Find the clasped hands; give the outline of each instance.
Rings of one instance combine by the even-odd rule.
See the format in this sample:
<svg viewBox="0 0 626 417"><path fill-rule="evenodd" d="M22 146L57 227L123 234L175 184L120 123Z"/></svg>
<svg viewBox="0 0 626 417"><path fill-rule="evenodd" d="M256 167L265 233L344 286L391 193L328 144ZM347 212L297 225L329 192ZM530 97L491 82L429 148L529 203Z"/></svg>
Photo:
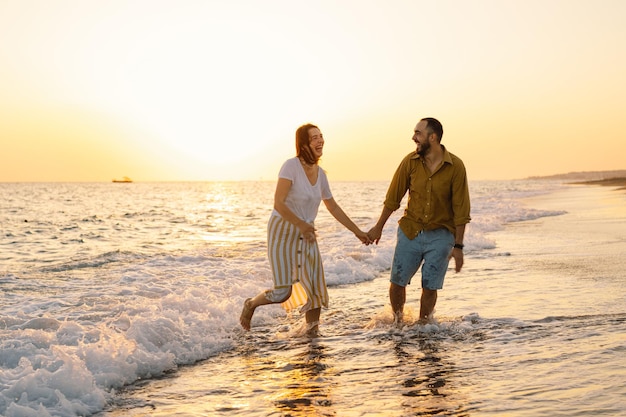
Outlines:
<svg viewBox="0 0 626 417"><path fill-rule="evenodd" d="M363 244L367 245L374 244L378 244L382 234L382 229L374 226L366 233L359 229L359 233L355 233L357 237Z"/></svg>

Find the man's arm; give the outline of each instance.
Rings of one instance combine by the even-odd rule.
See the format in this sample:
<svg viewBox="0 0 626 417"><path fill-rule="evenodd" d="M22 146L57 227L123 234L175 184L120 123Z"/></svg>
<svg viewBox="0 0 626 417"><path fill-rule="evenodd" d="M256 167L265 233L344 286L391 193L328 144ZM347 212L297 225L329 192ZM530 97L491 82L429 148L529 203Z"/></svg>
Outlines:
<svg viewBox="0 0 626 417"><path fill-rule="evenodd" d="M412 154L407 155L401 162L395 172L388 189L381 214L375 226L371 228L368 234L369 239L377 244L381 237L383 228L386 222L393 212L398 209L403 198L409 188L410 178L410 167Z"/></svg>
<svg viewBox="0 0 626 417"><path fill-rule="evenodd" d="M378 221L375 226L371 228L368 234L369 239L378 244L379 241L382 235L382 231L386 222L393 212L394 211L384 206Z"/></svg>
<svg viewBox="0 0 626 417"><path fill-rule="evenodd" d="M457 273L461 271L464 262L463 243L465 229L466 225L464 224L462 225L457 225L455 229L455 247L453 248L449 258L454 258L455 262L455 270ZM462 247L457 247L460 245Z"/></svg>

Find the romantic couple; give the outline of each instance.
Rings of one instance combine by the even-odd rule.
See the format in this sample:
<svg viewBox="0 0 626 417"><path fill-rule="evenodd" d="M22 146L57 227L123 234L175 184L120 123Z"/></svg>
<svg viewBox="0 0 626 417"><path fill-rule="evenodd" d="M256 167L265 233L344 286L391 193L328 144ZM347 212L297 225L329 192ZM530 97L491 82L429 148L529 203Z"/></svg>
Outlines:
<svg viewBox="0 0 626 417"><path fill-rule="evenodd" d="M366 245L379 242L384 225L392 213L399 208L404 195L409 192L407 207L399 223L396 245L392 264L389 295L395 323L402 323L407 286L421 265L422 269L422 293L420 303L419 324L426 324L431 317L437 300L437 290L442 288L450 257L455 259L455 271L460 272L463 265L463 243L465 226L470 220L470 204L467 176L463 162L441 145L443 130L441 123L433 118L422 118L415 127L412 138L417 149L404 157L394 175L388 190L380 217L374 226L366 234L349 218L333 198L325 172L317 164L323 153L324 139L319 127L311 124L300 126L296 132L296 157L287 160L280 170L274 198L274 207L268 223L268 255L274 279L273 289L267 290L245 301L240 319L243 328L248 331L255 309L262 305L281 303L288 310L300 307L306 318L307 336L317 336L321 307L328 307L328 294L314 224L321 200L330 214Z"/></svg>

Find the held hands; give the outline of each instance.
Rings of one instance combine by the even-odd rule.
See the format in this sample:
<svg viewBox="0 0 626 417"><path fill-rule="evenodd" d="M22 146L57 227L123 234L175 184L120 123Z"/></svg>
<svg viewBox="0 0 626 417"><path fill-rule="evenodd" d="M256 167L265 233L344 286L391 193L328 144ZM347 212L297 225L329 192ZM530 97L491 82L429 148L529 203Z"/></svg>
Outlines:
<svg viewBox="0 0 626 417"><path fill-rule="evenodd" d="M371 244L374 242L369 238L368 234L359 229L358 232L355 232L356 237L364 244L365 244L366 246Z"/></svg>
<svg viewBox="0 0 626 417"><path fill-rule="evenodd" d="M367 234L371 244L372 243L378 244L380 239L382 235L382 227L376 226L375 226L371 228Z"/></svg>

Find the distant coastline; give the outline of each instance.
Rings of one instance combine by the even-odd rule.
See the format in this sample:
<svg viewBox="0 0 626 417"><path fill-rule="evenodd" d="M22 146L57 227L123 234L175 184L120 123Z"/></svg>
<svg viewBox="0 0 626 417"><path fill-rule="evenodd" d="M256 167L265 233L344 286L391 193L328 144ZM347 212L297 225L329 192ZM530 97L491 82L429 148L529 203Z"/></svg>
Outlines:
<svg viewBox="0 0 626 417"><path fill-rule="evenodd" d="M572 184L593 185L597 185L617 187L618 190L626 190L626 170L613 170L611 171L597 171L577 172L573 172L548 176L536 176L530 177L527 179L552 180L570 180Z"/></svg>
<svg viewBox="0 0 626 417"><path fill-rule="evenodd" d="M626 178L626 170L611 170L607 171L594 171L572 172L547 176L532 176L527 179L536 180L534 179L545 180L567 180L587 182L588 181L595 181L615 179L622 178Z"/></svg>
<svg viewBox="0 0 626 417"><path fill-rule="evenodd" d="M617 187L618 190L626 190L626 177L618 177L616 178L611 178L596 180L573 182L573 184L593 185L597 185Z"/></svg>

